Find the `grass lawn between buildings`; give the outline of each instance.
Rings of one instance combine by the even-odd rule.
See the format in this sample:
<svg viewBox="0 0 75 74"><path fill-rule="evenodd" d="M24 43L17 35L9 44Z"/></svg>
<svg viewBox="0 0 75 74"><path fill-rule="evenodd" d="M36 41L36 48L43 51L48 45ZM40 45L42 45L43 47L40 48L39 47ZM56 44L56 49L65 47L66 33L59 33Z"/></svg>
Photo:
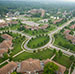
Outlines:
<svg viewBox="0 0 75 74"><path fill-rule="evenodd" d="M69 59L70 58L64 55L63 55L60 57L58 56L53 59L55 61L60 64L64 66L68 69L69 69L70 65L71 67L72 61Z"/></svg>
<svg viewBox="0 0 75 74"><path fill-rule="evenodd" d="M70 40L69 42L62 34L56 34L54 45L55 45L66 48L67 49L71 49L69 50L75 52L75 45L71 43L70 44Z"/></svg>
<svg viewBox="0 0 75 74"><path fill-rule="evenodd" d="M46 36L42 35L43 36L39 36L35 38L33 38L28 42L27 46L30 48L37 48L43 46L48 43L50 39L49 40L49 36L47 34Z"/></svg>
<svg viewBox="0 0 75 74"><path fill-rule="evenodd" d="M43 60L49 58L51 58L53 55L53 51L51 49L47 49L45 50L39 51L36 53L32 53L24 52L16 57L12 59L15 61L22 61L30 58Z"/></svg>

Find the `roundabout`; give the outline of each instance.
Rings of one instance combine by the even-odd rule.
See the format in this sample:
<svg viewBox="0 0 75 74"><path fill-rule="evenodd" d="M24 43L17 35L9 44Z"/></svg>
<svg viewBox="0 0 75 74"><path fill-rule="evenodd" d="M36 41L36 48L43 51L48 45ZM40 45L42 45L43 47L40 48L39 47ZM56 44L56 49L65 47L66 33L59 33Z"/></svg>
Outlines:
<svg viewBox="0 0 75 74"><path fill-rule="evenodd" d="M32 51L40 48L47 45L50 40L50 37L46 34L47 35L42 34L44 35L39 35L31 38L24 44L24 48L27 48L28 50L32 50Z"/></svg>

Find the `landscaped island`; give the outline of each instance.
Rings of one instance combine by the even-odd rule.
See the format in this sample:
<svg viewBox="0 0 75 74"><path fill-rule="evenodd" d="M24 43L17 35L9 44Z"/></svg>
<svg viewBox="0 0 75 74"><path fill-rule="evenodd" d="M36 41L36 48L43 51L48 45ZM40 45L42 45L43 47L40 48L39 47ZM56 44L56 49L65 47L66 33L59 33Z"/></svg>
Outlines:
<svg viewBox="0 0 75 74"><path fill-rule="evenodd" d="M38 35L40 36L36 36L36 37L31 39L28 43L27 46L30 48L37 48L43 46L49 42L49 36L47 35Z"/></svg>

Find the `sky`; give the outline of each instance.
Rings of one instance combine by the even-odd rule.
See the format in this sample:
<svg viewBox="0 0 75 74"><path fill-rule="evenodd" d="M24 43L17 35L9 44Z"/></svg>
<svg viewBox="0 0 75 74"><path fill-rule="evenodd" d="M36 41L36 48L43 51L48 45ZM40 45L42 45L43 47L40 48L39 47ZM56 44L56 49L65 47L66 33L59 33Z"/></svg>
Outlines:
<svg viewBox="0 0 75 74"><path fill-rule="evenodd" d="M60 1L69 2L75 2L75 0L0 0L1 1L47 1L45 2L52 1L59 1L62 2Z"/></svg>

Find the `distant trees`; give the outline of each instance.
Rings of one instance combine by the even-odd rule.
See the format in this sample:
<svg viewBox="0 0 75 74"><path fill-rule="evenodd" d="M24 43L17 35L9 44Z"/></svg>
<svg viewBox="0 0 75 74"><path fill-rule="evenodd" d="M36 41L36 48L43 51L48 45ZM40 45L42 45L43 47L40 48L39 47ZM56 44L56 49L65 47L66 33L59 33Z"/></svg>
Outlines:
<svg viewBox="0 0 75 74"><path fill-rule="evenodd" d="M49 62L45 65L44 69L44 73L42 74L55 74L56 72L56 70L57 72L59 67L55 64L53 62Z"/></svg>
<svg viewBox="0 0 75 74"><path fill-rule="evenodd" d="M56 54L56 49L53 49L53 54Z"/></svg>

